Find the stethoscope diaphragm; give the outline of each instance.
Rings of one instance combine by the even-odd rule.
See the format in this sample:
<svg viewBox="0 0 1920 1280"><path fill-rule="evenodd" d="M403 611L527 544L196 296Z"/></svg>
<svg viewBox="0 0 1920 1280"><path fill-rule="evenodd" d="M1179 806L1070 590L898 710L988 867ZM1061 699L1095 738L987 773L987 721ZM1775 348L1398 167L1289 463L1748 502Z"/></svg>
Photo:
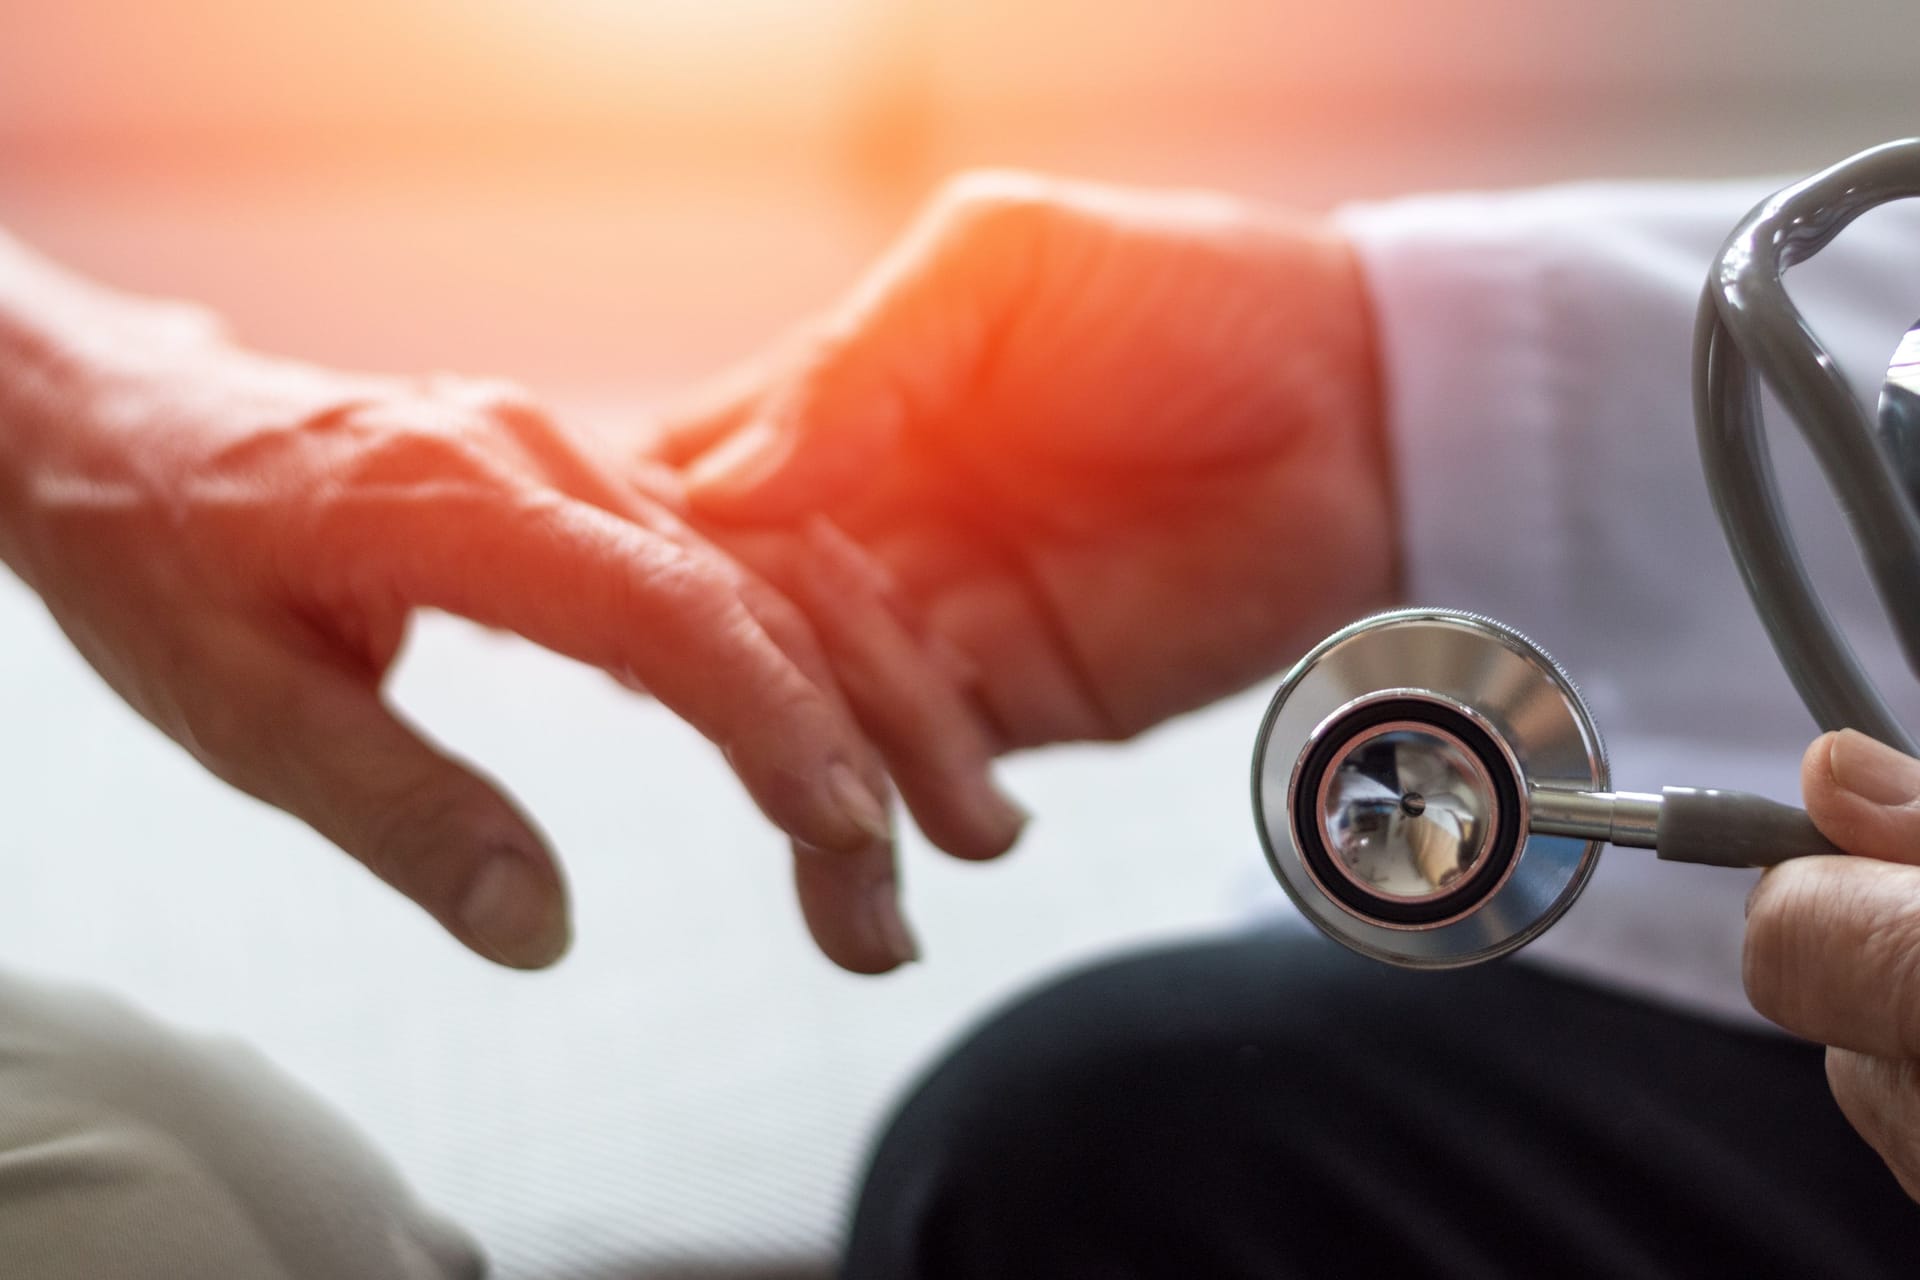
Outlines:
<svg viewBox="0 0 1920 1280"><path fill-rule="evenodd" d="M1597 729L1576 687L1547 653L1517 631L1479 615L1439 609L1402 609L1357 621L1316 646L1286 675L1263 720L1254 755L1253 798L1260 837L1273 872L1303 914L1327 935L1358 952L1407 968L1447 968L1479 963L1515 951L1559 919L1580 895L1603 845L1651 848L1664 860L1735 867L1767 866L1791 857L1836 853L1802 810L1741 792L1666 787L1659 795L1608 791L1608 765Z"/></svg>
<svg viewBox="0 0 1920 1280"><path fill-rule="evenodd" d="M1266 856L1286 892L1315 926L1357 951L1406 967L1442 968L1475 963L1514 950L1545 929L1572 904L1591 872L1602 841L1530 831L1529 790L1542 785L1582 793L1606 792L1609 772L1599 734L1577 690L1546 653L1517 631L1476 615L1437 609L1404 609L1356 622L1315 647L1287 674L1262 723L1254 760L1254 804Z"/></svg>

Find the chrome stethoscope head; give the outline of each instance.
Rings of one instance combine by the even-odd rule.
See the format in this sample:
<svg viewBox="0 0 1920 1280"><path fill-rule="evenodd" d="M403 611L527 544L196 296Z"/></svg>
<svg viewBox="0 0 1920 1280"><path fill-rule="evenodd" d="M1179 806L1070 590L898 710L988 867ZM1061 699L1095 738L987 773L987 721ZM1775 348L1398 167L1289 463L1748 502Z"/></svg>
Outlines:
<svg viewBox="0 0 1920 1280"><path fill-rule="evenodd" d="M1802 811L1741 793L1668 787L1660 795L1610 792L1602 742L1577 689L1545 652L1514 630L1473 614L1410 608L1363 619L1319 643L1285 678L1262 723L1254 758L1254 801L1260 837L1275 874L1304 916L1350 949L1405 967L1446 969L1511 953L1553 924L1579 896L1603 844L1649 848L1668 860L1747 868L1833 850ZM1886 201L1920 197L1920 139L1869 150L1764 200L1729 236L1708 280L1695 339L1695 413L1699 450L1711 497L1760 618L1803 701L1822 728L1854 727L1912 753L1920 749L1887 707L1821 604L1794 544L1772 476L1757 395L1762 379L1780 396L1838 494L1913 671L1920 670L1920 447L1920 325L1900 344L1873 422L1784 291L1781 274L1821 249L1858 215Z"/></svg>
<svg viewBox="0 0 1920 1280"><path fill-rule="evenodd" d="M1530 810L1541 787L1577 794L1606 793L1609 784L1605 748L1577 689L1547 654L1523 635L1480 616L1438 609L1405 609L1357 621L1316 646L1287 674L1262 723L1254 754L1253 795L1259 834L1275 875L1303 914L1324 932L1357 951L1406 967L1443 968L1475 963L1513 951L1549 926L1572 904L1589 876L1603 840L1537 832Z"/></svg>

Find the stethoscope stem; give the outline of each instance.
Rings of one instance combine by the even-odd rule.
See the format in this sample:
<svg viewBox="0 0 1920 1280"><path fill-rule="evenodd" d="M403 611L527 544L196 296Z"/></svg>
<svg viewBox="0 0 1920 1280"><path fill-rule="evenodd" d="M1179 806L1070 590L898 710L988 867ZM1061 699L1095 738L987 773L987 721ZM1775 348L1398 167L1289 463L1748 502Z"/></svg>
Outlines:
<svg viewBox="0 0 1920 1280"><path fill-rule="evenodd" d="M1805 811L1744 792L1667 786L1661 794L1584 791L1532 785L1528 790L1530 832L1602 841L1618 846L1653 849L1662 860L1731 867L1765 867L1797 857L1840 853L1819 832Z"/></svg>

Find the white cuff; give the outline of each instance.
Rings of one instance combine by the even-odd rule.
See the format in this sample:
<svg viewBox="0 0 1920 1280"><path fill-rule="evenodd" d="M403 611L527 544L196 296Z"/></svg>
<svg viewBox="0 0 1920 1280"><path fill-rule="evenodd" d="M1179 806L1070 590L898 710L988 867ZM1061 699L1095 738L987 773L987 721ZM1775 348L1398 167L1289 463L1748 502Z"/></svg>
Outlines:
<svg viewBox="0 0 1920 1280"><path fill-rule="evenodd" d="M1510 197L1445 196L1347 208L1336 216L1359 254L1373 309L1384 383L1407 591L1419 603L1477 605L1476 579L1548 580L1563 557L1558 545L1563 529L1553 510L1552 450L1559 424L1552 392L1559 356L1548 344L1544 291L1550 251L1524 227L1524 208Z"/></svg>

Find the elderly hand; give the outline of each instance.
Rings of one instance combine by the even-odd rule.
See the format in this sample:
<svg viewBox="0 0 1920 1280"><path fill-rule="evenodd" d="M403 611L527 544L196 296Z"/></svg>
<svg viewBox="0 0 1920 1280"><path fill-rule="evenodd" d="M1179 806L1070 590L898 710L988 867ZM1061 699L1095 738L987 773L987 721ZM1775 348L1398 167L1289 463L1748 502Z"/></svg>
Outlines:
<svg viewBox="0 0 1920 1280"><path fill-rule="evenodd" d="M379 691L413 608L437 607L520 635L645 687L721 747L760 808L793 838L800 904L822 951L848 969L880 972L913 954L898 912L882 764L850 714L806 623L785 599L702 540L658 500L618 478L520 393L490 385L346 375L238 351L185 311L99 295L34 264L0 259L0 550L115 691L226 781L304 820L416 902L470 948L508 966L541 967L561 956L570 938L562 879L539 833L496 785L436 749L384 705Z"/></svg>
<svg viewBox="0 0 1920 1280"><path fill-rule="evenodd" d="M1807 809L1823 835L1855 857L1804 858L1782 864L1766 873L1749 901L1745 962L1746 987L1755 1009L1794 1033L1826 1045L1829 1085L1846 1118L1880 1154L1908 1194L1920 1200L1920 762L1850 730L1817 738L1803 760L1802 783Z"/></svg>
<svg viewBox="0 0 1920 1280"><path fill-rule="evenodd" d="M967 696L931 690L914 707L884 706L850 684L858 712L884 751L938 726L957 757L1067 739L1121 737L1238 688L1284 664L1310 639L1387 599L1393 579L1394 532L1368 310L1352 250L1330 226L1203 195L1142 192L992 173L955 182L872 275L798 344L674 421L657 456L685 469L695 511L722 542L784 581L799 566L848 561L854 548L808 517L823 514L882 566L864 588L918 623ZM828 619L820 623L830 655L874 646ZM797 589L818 620L837 593ZM837 598L858 592L862 575L846 567ZM904 795L915 803L912 774L894 769Z"/></svg>

